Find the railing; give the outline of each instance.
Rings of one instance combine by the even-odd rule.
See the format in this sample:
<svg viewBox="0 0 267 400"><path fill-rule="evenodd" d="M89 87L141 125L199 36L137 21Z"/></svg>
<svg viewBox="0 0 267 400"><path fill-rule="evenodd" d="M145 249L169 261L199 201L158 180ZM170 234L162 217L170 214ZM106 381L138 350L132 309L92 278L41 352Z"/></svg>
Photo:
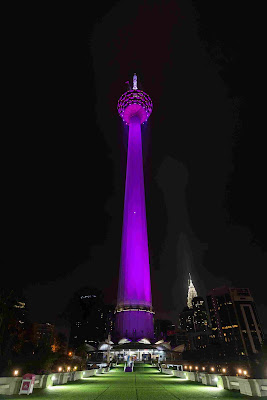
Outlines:
<svg viewBox="0 0 267 400"><path fill-rule="evenodd" d="M182 360L166 360L162 365L164 364L168 366L168 368L177 366L182 367L182 370L193 372L207 372L216 374L227 375L235 375L241 377L253 377L253 374L250 368L247 364L242 364L242 363L234 365L235 364L225 362L220 364L216 363L198 363L190 361Z"/></svg>
<svg viewBox="0 0 267 400"><path fill-rule="evenodd" d="M222 390L224 389L231 390L240 391L241 394L245 394L251 396L259 397L263 397L267 396L267 379L260 379L248 378L245 376L233 376L224 374L212 373L201 371L191 371L172 369L173 365L169 369L167 365L161 365L161 371L162 373L175 376L179 378L185 379L190 381L194 381L210 386L217 386L217 388Z"/></svg>

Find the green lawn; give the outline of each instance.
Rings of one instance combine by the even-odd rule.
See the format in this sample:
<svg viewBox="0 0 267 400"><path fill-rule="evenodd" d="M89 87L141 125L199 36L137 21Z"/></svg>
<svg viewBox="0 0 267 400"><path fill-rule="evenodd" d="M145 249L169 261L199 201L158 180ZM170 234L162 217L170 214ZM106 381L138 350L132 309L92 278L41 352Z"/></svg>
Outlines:
<svg viewBox="0 0 267 400"><path fill-rule="evenodd" d="M225 400L229 399L255 399L257 398L242 395L237 392L217 389L217 387L208 387L199 383L187 381L172 376L161 374L157 369L149 366L143 367L136 367L133 373L124 373L123 368L117 368L113 369L108 373L93 377L85 378L81 380L45 389L35 389L31 397L41 400L49 399L54 400L60 399L67 400L166 400L184 400L188 399L193 400L211 400L216 398ZM0 399L21 400L25 395L8 396L0 395Z"/></svg>

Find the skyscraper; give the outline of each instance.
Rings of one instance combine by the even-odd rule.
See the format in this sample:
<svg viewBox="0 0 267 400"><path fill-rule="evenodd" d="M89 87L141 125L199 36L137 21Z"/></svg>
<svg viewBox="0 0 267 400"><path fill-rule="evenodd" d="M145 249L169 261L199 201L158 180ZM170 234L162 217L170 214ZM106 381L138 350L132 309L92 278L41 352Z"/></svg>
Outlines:
<svg viewBox="0 0 267 400"><path fill-rule="evenodd" d="M205 305L204 299L198 295L191 278L191 276L189 273L188 295L187 298L187 305L179 315L179 324L183 331L186 332L189 340L191 350L194 350L207 347L208 342L208 316Z"/></svg>
<svg viewBox="0 0 267 400"><path fill-rule="evenodd" d="M152 102L149 96L144 92L137 88L137 77L134 73L133 82L133 88L122 95L118 102L118 113L129 127L128 140L127 163L123 220L120 269L117 304L116 311L116 330L118 338L127 338L133 340L137 340L143 338L153 338L154 334L153 329L153 316L151 290L148 245L146 216L144 184L142 150L141 125L148 119L152 111Z"/></svg>
<svg viewBox="0 0 267 400"><path fill-rule="evenodd" d="M103 293L96 288L85 286L74 293L65 311L66 317L70 323L71 327L69 344L72 350L77 349L81 344L87 343L95 345L98 342L106 339L112 327L113 321L112 322L113 311L112 306L105 305L103 299Z"/></svg>
<svg viewBox="0 0 267 400"><path fill-rule="evenodd" d="M188 290L187 305L189 309L191 309L193 308L192 301L194 297L197 297L197 292L192 281L190 273L189 274L189 281Z"/></svg>
<svg viewBox="0 0 267 400"><path fill-rule="evenodd" d="M212 326L213 335L223 346L226 352L238 356L248 356L253 353L260 351L263 340L263 336L254 301L248 288L230 288L224 287L214 289L208 293L207 298Z"/></svg>
<svg viewBox="0 0 267 400"><path fill-rule="evenodd" d="M194 316L194 328L195 332L199 332L206 331L208 328L208 317L203 297L197 296L192 301Z"/></svg>

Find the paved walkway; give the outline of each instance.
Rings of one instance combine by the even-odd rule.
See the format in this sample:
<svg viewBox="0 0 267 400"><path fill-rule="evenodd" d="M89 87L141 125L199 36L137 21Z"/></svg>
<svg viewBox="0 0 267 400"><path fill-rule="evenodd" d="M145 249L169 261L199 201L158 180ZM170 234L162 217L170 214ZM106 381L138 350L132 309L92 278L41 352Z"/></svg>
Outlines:
<svg viewBox="0 0 267 400"><path fill-rule="evenodd" d="M242 399L253 400L257 398L246 396L234 391L221 390L216 387L208 387L199 383L184 380L171 376L162 374L150 366L144 367L136 367L134 373L127 373L123 372L123 368L114 368L108 373L93 377L85 378L75 382L70 382L64 385L51 387L46 389L34 389L31 399L37 398L40 400L50 399L51 400L147 400L206 400L219 399L230 400L234 399L238 400ZM0 395L0 399L21 400L27 396L6 396Z"/></svg>

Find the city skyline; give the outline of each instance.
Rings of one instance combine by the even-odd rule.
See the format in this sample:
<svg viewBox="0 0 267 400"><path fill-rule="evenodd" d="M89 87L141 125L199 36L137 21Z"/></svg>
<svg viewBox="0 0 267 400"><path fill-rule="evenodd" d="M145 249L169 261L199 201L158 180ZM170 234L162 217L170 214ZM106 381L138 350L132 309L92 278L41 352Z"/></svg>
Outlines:
<svg viewBox="0 0 267 400"><path fill-rule="evenodd" d="M118 132L119 117L114 117L117 97L128 88L124 84L136 72L145 89L151 94L156 111L147 125L144 146L144 165L151 264L152 299L155 310L163 316L179 314L186 298L188 273L191 272L198 294L204 297L210 289L226 284L235 287L249 287L258 307L265 333L267 329L264 281L259 279L266 265L265 207L266 203L262 127L256 99L261 75L252 56L248 59L248 34L244 20L239 18L238 7L218 5L220 17L212 5L209 10L192 2L188 4L173 2L162 8L160 3L140 2L130 15L122 2L98 10L100 17L82 18L79 10L65 10L66 19L47 13L51 28L46 29L46 19L29 23L21 34L18 15L9 38L11 47L16 42L16 58L8 57L12 66L10 84L17 100L11 99L12 111L8 131L4 138L3 172L4 220L3 266L7 277L3 285L27 289L32 316L38 316L41 310L44 319L53 318L64 308L64 300L86 281L104 290L107 301L115 301L119 266L126 142L124 132ZM151 43L136 48L132 34L142 35L134 29L139 22ZM15 41L19 30L24 43ZM243 5L243 15L249 16L249 10ZM17 57L23 61L17 70ZM255 48L250 49L250 54L255 54ZM13 272L19 265L16 277Z"/></svg>

